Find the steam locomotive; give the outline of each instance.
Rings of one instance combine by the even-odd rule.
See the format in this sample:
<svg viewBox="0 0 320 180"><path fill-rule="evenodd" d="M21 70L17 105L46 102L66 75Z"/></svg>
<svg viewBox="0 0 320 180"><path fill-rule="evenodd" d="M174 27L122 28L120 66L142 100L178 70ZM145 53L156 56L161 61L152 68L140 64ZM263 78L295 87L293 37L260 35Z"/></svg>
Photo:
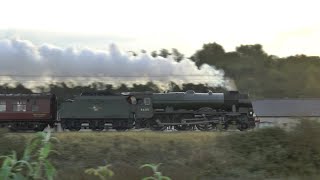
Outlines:
<svg viewBox="0 0 320 180"><path fill-rule="evenodd" d="M108 128L115 129L121 131L134 128L149 128L153 130L163 130L169 127L178 130L190 130L197 129L203 131L207 131L219 128L228 129L231 125L241 130L247 130L255 127L252 104L247 94L242 94L236 91L231 91L223 93L197 93L192 90L184 92L154 93L148 92L130 92L118 94L111 94L95 92L91 93L89 92L83 93L79 96L63 102L58 110L56 96L52 94L30 94L0 95L0 124L9 126L11 130L24 130L28 129L41 130L47 126L54 126L55 123L60 123L63 128L73 131L77 131L84 127L98 131Z"/></svg>

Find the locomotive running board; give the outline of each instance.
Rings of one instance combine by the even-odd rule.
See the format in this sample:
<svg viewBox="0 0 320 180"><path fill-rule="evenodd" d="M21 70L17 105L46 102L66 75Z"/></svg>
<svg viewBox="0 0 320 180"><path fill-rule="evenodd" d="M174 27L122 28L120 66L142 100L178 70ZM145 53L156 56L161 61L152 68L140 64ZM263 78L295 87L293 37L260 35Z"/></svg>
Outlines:
<svg viewBox="0 0 320 180"><path fill-rule="evenodd" d="M173 125L171 126L176 125L191 125L200 124L211 123L215 122L213 123L217 123L217 120L208 120L193 122L186 122L186 121L187 120L191 120L191 119L187 119L182 121L185 121L185 122L179 123L161 123L161 121L157 120L156 121L158 125L163 126L168 126ZM193 118L192 121L193 120L194 120Z"/></svg>
<svg viewBox="0 0 320 180"><path fill-rule="evenodd" d="M200 115L204 114L209 115L220 115L233 116L237 116L241 115L241 113L235 112L236 113L230 112L209 112L193 111L172 111L168 112L164 111L163 112L155 111L154 114L159 115L163 115L161 114L165 115L178 114L187 114Z"/></svg>

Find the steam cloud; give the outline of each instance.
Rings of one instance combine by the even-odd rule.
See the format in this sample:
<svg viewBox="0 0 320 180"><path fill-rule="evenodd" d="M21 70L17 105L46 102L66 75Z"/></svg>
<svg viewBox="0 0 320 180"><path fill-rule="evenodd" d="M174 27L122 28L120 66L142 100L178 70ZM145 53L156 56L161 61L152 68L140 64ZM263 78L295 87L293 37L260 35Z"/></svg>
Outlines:
<svg viewBox="0 0 320 180"><path fill-rule="evenodd" d="M84 49L71 48L61 48L47 44L36 46L31 42L26 40L8 39L0 40L0 84L8 84L21 83L29 88L46 85L58 82L64 82L82 85L86 85L95 82L101 82L116 85L123 83L127 85L138 84L143 84L150 81L164 87L171 81L179 85L183 83L192 83L196 84L201 83L214 87L220 86L230 88L227 81L224 77L224 72L206 64L198 68L193 61L186 59L179 62L174 61L171 57L167 58L157 57L155 58L145 53L134 56L122 51L115 45L110 45L109 51L102 51L83 48Z"/></svg>

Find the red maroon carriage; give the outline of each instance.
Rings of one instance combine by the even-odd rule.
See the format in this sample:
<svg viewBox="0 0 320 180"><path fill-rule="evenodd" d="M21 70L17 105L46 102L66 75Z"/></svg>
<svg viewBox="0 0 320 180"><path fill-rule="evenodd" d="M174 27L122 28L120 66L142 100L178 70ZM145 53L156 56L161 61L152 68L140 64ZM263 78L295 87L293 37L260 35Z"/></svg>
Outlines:
<svg viewBox="0 0 320 180"><path fill-rule="evenodd" d="M55 94L0 94L0 126L8 126L12 130L42 130L49 125L53 126L56 120L57 108L57 102Z"/></svg>

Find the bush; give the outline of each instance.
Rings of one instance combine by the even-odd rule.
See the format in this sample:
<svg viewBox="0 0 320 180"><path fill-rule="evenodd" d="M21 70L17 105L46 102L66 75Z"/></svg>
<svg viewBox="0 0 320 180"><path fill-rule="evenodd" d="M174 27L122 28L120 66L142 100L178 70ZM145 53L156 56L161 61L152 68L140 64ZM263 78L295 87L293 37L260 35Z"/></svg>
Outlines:
<svg viewBox="0 0 320 180"><path fill-rule="evenodd" d="M287 147L288 154L286 164L287 162L287 168L292 172L296 174L305 175L319 174L320 164L320 123L315 121L303 119L295 128L293 131L289 132L288 137L289 135L288 149Z"/></svg>
<svg viewBox="0 0 320 180"><path fill-rule="evenodd" d="M290 131L286 131L279 128L270 128L260 129L246 133L241 132L219 137L216 142L216 147L222 151L224 151L223 158L226 161L219 167L230 167L225 169L220 168L220 175L230 177L241 177L246 176L251 177L272 178L294 176L310 176L319 174L320 164L320 123L308 120L302 120L295 128ZM207 174L213 175L211 172Z"/></svg>

